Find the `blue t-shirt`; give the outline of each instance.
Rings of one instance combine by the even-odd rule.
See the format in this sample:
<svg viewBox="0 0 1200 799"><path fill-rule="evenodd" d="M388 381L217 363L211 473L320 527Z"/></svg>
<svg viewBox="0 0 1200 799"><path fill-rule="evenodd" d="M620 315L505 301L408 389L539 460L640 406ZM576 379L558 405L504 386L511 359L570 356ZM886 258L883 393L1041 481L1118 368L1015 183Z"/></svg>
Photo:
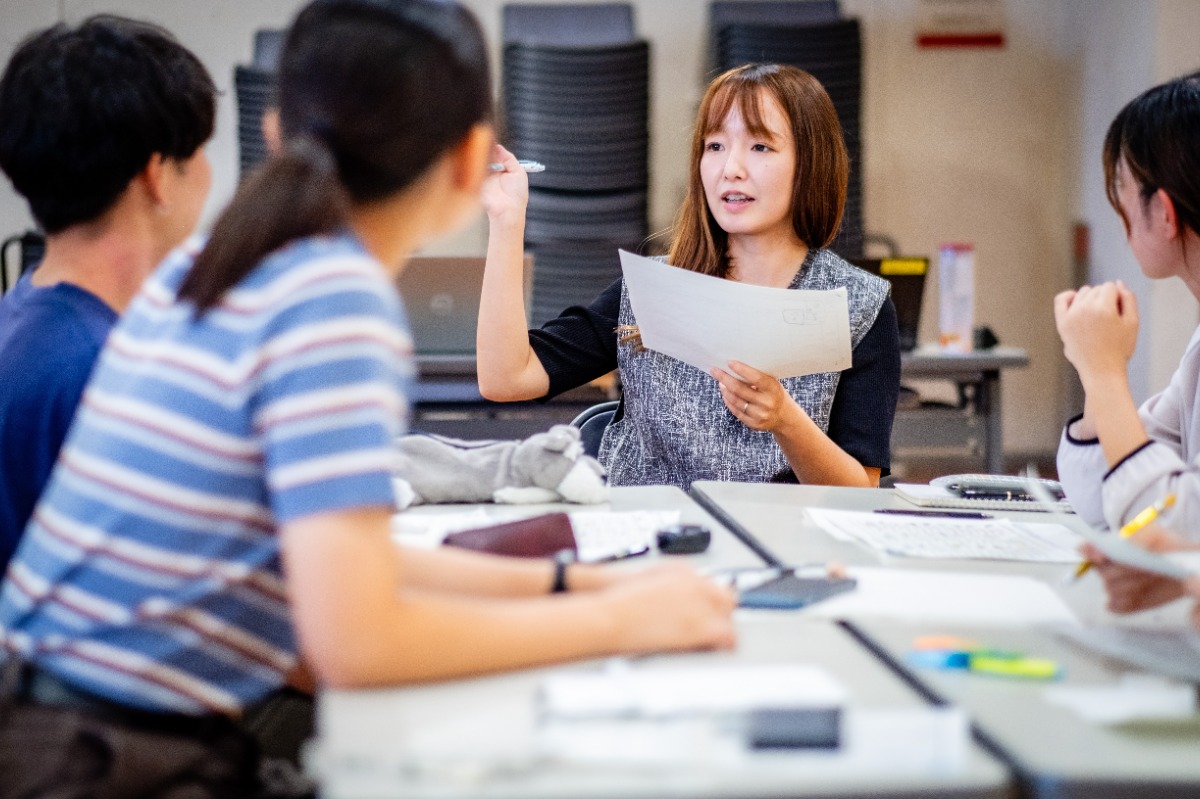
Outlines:
<svg viewBox="0 0 1200 799"><path fill-rule="evenodd" d="M393 441L408 413L403 393L411 368L411 342L393 281L355 238L342 236L298 240L269 256L198 320L190 302L176 300L176 289L192 264L187 253L176 252L147 280L106 343L63 450L0 590L0 645L84 690L124 705L157 711L237 713L280 687L298 655L281 567L278 526L291 520L325 512L364 507L392 507Z"/></svg>
<svg viewBox="0 0 1200 799"><path fill-rule="evenodd" d="M50 474L100 350L118 315L98 297L75 285L61 283L45 287L35 287L27 273L0 301L0 576L7 565Z"/></svg>

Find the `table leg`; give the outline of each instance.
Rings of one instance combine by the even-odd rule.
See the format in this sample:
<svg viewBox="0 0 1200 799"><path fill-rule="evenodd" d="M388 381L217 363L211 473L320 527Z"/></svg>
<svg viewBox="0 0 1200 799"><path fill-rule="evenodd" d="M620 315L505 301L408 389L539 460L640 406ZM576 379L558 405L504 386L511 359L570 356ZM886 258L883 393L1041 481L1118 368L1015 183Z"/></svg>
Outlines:
<svg viewBox="0 0 1200 799"><path fill-rule="evenodd" d="M981 416L984 427L984 456L986 469L989 474L1004 474L1004 459L1002 433L1002 413L999 374L999 370L985 370L977 387L976 406L977 413Z"/></svg>

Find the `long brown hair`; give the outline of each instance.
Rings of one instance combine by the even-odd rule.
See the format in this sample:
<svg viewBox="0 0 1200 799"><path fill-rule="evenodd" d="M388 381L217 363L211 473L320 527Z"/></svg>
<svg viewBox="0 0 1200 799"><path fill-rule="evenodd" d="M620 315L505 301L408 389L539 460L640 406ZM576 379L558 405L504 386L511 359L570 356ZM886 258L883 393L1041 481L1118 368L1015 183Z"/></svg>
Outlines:
<svg viewBox="0 0 1200 799"><path fill-rule="evenodd" d="M485 43L474 16L450 0L316 0L299 13L288 34L281 57L279 77L279 115L284 148L244 183L213 228L212 235L180 287L178 297L193 300L197 317L213 306L271 251L297 238L334 232L345 226L350 206L383 199L409 186L445 152L463 140L473 126L491 117L491 97Z"/></svg>
<svg viewBox="0 0 1200 799"><path fill-rule="evenodd" d="M815 249L829 245L838 231L845 206L849 171L849 160L837 114L827 92L812 75L793 66L769 64L749 64L725 72L711 82L700 105L691 145L689 188L674 227L674 236L668 257L670 263L696 272L725 277L729 268L726 232L719 227L708 207L699 171L706 137L721 128L735 102L749 130L756 135L767 135L762 106L764 96L775 98L789 120L796 157L791 213L793 230L803 243Z"/></svg>

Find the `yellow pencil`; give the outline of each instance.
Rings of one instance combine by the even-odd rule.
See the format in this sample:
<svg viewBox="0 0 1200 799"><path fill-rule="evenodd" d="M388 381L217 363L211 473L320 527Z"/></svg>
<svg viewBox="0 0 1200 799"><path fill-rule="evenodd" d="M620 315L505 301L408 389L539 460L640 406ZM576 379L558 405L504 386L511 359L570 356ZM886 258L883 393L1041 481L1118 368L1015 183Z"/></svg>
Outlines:
<svg viewBox="0 0 1200 799"><path fill-rule="evenodd" d="M1157 502L1141 511L1131 520L1119 529L1119 535L1126 538L1132 536L1157 519L1160 514L1175 503L1176 499L1175 494L1169 493ZM1091 561L1085 560L1080 563L1073 576L1077 579L1087 572L1092 566Z"/></svg>

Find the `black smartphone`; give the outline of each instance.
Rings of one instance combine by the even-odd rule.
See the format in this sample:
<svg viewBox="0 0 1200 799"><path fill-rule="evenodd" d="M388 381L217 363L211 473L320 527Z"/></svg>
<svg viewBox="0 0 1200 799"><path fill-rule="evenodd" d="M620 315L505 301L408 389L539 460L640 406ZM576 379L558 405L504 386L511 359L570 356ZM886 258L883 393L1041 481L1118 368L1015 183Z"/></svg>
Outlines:
<svg viewBox="0 0 1200 799"><path fill-rule="evenodd" d="M851 590L856 587L856 580L852 578L814 577L800 577L792 573L788 573L741 592L739 596L739 607L751 608L797 609Z"/></svg>

